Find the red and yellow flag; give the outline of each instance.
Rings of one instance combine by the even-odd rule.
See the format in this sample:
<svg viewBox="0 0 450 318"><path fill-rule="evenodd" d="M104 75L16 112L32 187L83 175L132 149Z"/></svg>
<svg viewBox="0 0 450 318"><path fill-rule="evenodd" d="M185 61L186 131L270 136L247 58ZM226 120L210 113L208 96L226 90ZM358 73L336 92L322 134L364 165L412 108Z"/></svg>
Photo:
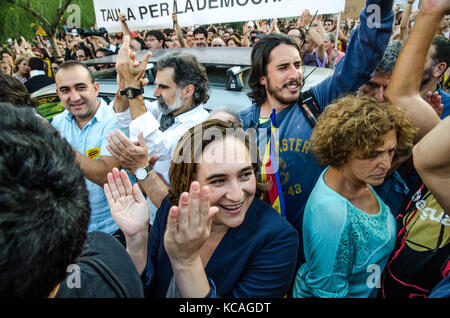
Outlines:
<svg viewBox="0 0 450 318"><path fill-rule="evenodd" d="M285 217L285 208L283 196L278 168L278 162L275 157L276 151L275 144L277 130L276 125L276 120L275 109L273 109L270 118L271 124L270 137L266 147L262 163L261 173L262 175L262 180L272 184L272 188L268 191L264 197L264 201L270 204L281 216Z"/></svg>

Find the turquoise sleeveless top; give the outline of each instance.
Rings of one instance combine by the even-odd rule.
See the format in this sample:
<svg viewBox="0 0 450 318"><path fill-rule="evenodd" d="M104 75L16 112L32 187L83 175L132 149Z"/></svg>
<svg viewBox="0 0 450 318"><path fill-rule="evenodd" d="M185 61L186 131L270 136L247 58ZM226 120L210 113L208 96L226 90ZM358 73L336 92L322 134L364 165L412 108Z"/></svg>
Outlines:
<svg viewBox="0 0 450 318"><path fill-rule="evenodd" d="M367 214L356 207L343 197L326 185L323 177L328 168L321 174L306 204L303 227L303 239L306 262L302 264L297 273L294 288L294 297L310 297L333 298L343 297L360 298L375 297L380 287L380 277L395 243L396 227L395 220L388 207L378 196L374 190L370 187L378 201L381 210L376 214Z"/></svg>

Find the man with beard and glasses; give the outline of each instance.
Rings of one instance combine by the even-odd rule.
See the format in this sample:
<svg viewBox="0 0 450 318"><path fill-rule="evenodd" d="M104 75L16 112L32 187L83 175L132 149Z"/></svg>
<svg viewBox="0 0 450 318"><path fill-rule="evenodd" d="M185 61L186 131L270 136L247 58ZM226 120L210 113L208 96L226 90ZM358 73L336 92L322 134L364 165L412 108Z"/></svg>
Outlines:
<svg viewBox="0 0 450 318"><path fill-rule="evenodd" d="M109 136L111 153L117 157L122 165L132 174L143 170L138 168L145 168L147 172L143 178L149 176L154 177L156 171L169 184L168 174L174 149L179 140L187 130L208 118L209 114L202 105L206 103L209 97L208 93L209 85L205 69L193 55L181 55L176 53L167 55L157 61L155 69L156 73L155 82L156 87L152 95L157 99L154 103L144 100L141 93L131 97L117 93L114 102L114 109L118 120L122 128L129 128L129 134L131 142L127 142L123 133L117 130ZM143 82L134 80L133 76L124 65L128 65L131 53L128 47L124 47L118 58L117 62L119 90L128 90L135 88L141 89ZM159 159L149 174L150 167L137 167L134 163L139 162L132 142L141 145L145 144L149 157L159 154ZM140 64L145 65L150 57L148 53ZM151 213L156 212L155 206L151 203ZM136 175L138 181L143 179ZM123 147L125 143L129 147ZM119 58L122 53L122 59Z"/></svg>
<svg viewBox="0 0 450 318"><path fill-rule="evenodd" d="M266 138L270 136L271 124L268 118L274 108L276 112L276 120L277 134L275 142L279 154L278 167L286 218L300 233L301 238L303 211L309 195L324 167L319 165L310 149L310 140L312 128L303 112L302 105L299 101L303 81L301 52L296 42L282 34L269 34L259 41L252 50L249 83L251 90L249 96L254 104L240 114L245 128L255 128L258 136L261 158L265 152ZM309 90L316 105L321 111L330 103L348 93L355 91L369 79L382 57L391 35L393 21L392 0L367 0L366 7L361 11L360 18L361 23L350 39L346 55L337 64L334 74ZM367 8L374 5L378 6L377 27L373 27L369 22L371 11ZM304 262L302 238L300 244L298 265Z"/></svg>
<svg viewBox="0 0 450 318"><path fill-rule="evenodd" d="M66 111L55 116L51 123L60 133L61 137L66 139L71 146L76 155L76 159L85 175L91 210L91 216L88 231L100 231L114 235L119 229L111 216L108 204L102 188L106 180L107 173L111 171L113 167L120 167L119 162L106 150L107 142L106 137L109 132L120 127L112 111L103 99L98 98L99 84L95 82L91 73L84 64L76 61L67 61L60 66L55 78L57 94Z"/></svg>

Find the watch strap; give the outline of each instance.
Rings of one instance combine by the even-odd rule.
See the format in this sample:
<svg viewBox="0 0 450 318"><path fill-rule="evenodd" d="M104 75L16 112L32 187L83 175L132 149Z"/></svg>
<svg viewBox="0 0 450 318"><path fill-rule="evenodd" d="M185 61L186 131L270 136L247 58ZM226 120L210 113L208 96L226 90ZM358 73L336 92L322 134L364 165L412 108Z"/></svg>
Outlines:
<svg viewBox="0 0 450 318"><path fill-rule="evenodd" d="M141 88L127 87L125 90L125 94L128 99L136 98L138 96L143 94L145 89Z"/></svg>

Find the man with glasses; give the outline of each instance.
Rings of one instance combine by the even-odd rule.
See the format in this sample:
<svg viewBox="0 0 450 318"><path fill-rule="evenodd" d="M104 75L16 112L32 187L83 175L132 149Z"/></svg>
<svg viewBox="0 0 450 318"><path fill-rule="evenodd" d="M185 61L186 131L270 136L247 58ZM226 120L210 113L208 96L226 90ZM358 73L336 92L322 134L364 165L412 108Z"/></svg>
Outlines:
<svg viewBox="0 0 450 318"><path fill-rule="evenodd" d="M144 42L146 49L151 50L164 48L164 42L165 38L161 31L156 30L152 30L148 32L147 31Z"/></svg>

